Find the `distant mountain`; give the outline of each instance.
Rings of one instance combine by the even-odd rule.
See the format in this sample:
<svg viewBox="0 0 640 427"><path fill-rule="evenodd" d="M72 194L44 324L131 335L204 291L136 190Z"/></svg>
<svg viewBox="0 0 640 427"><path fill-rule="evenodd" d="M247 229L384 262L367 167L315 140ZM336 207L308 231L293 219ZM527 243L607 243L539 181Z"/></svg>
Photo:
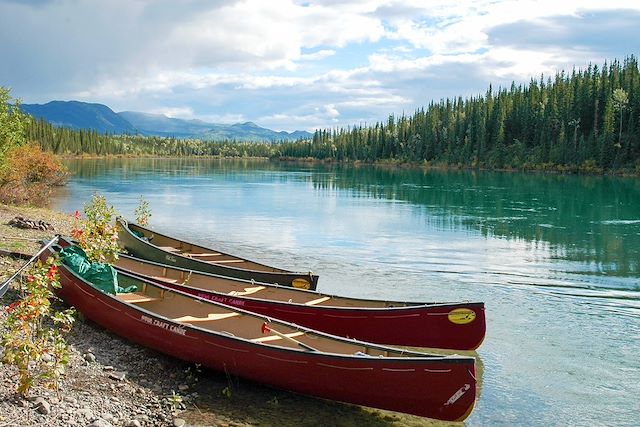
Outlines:
<svg viewBox="0 0 640 427"><path fill-rule="evenodd" d="M98 104L75 101L52 101L45 104L21 104L21 110L35 117L44 119L56 126L67 127L75 129L93 129L101 133L110 133L114 134L135 133L135 128L125 119L120 116L108 107L102 104Z"/></svg>
<svg viewBox="0 0 640 427"><path fill-rule="evenodd" d="M184 138L194 138L210 140L218 140L233 139L243 141L259 141L296 140L302 138L311 138L312 134L305 131L297 131L289 133L284 131L278 132L261 127L252 122L240 123L230 125L209 123L201 120L189 120L172 118L159 114L153 114L127 111L117 113L134 126L138 132L145 135L172 136Z"/></svg>
<svg viewBox="0 0 640 427"><path fill-rule="evenodd" d="M211 127L215 125L198 120L188 120L172 118L159 114L154 114L128 111L118 112L119 116L126 120L140 133L146 135L164 136L185 137L191 137L194 135L206 133Z"/></svg>
<svg viewBox="0 0 640 427"><path fill-rule="evenodd" d="M44 119L57 126L69 127L75 129L93 129L101 133L122 134L140 134L150 136L157 136L211 140L263 141L294 140L313 137L310 133L305 131L279 132L264 128L250 122L229 125L209 123L199 120L188 120L173 118L162 115L128 111L116 113L105 105L72 101L52 101L46 104L21 104L21 110L35 117Z"/></svg>

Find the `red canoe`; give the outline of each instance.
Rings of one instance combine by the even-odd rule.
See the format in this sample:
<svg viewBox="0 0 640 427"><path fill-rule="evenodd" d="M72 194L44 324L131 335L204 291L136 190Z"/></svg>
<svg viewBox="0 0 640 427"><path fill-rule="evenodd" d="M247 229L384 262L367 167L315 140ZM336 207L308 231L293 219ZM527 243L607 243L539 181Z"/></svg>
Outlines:
<svg viewBox="0 0 640 427"><path fill-rule="evenodd" d="M62 287L58 293L67 303L74 306L92 321L129 340L175 357L223 372L291 391L322 398L450 421L463 421L473 409L476 397L475 359L471 357L431 355L345 339L304 328L217 303L199 299L123 272L118 272L118 284L123 287L135 286L134 292L111 295L98 289L63 264L59 270Z"/></svg>
<svg viewBox="0 0 640 427"><path fill-rule="evenodd" d="M157 283L192 294L198 297L229 305L332 334L381 344L461 350L474 350L483 342L486 328L484 304L480 302L458 303L419 303L371 300L343 297L219 276L172 267L121 254L116 267L131 273L140 275ZM61 238L60 244L69 245L70 241Z"/></svg>

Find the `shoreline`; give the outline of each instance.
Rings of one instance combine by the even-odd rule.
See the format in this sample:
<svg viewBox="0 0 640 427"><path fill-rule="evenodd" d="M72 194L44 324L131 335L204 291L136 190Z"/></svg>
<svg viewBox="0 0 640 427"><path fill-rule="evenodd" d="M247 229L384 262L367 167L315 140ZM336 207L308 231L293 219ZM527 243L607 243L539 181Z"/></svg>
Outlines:
<svg viewBox="0 0 640 427"><path fill-rule="evenodd" d="M62 159L67 160L131 159L200 159L236 161L240 160L272 162L286 164L340 165L353 167L368 166L386 168L431 170L446 171L489 172L518 173L526 173L543 174L548 173L560 175L628 177L640 177L640 165L634 170L625 169L613 170L604 170L598 167L589 165L574 166L551 164L535 164L520 168L488 168L468 166L457 164L415 162L387 159L369 162L358 160L341 160L329 159L285 157L272 158L268 157L235 157L212 155L199 155L173 156L149 154L138 154L134 155L118 154L97 155L93 154L80 154L74 155L67 154L58 156Z"/></svg>
<svg viewBox="0 0 640 427"><path fill-rule="evenodd" d="M402 414L318 399L276 389L190 364L124 340L79 315L66 341L71 347L70 361L57 392L36 386L26 401L15 395L15 368L0 364L0 426L90 426L97 427L120 426L224 426L228 427L271 426L283 427L329 425L343 426L406 427L460 425ZM69 234L73 216L45 208L15 207L0 204L0 250L34 254L40 247L39 240L49 239L56 234ZM53 231L14 228L6 223L16 216L48 222L55 227ZM4 280L24 264L25 260L0 255L0 279ZM0 325L5 314L4 308L19 296L12 288L1 300ZM174 393L183 400L184 408L179 409ZM46 401L46 405L36 402L36 398Z"/></svg>

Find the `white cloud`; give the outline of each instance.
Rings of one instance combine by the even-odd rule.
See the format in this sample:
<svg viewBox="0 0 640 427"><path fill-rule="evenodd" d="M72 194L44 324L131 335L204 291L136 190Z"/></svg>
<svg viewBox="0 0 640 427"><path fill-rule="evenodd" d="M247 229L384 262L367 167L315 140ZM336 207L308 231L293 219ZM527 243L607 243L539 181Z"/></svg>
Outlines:
<svg viewBox="0 0 640 427"><path fill-rule="evenodd" d="M193 118L194 114L192 107L161 107L159 108L153 109L147 112L154 114L160 114L170 118L183 118L188 119Z"/></svg>
<svg viewBox="0 0 640 427"><path fill-rule="evenodd" d="M336 109L334 104L328 104L323 107L324 111L324 113L332 119L335 120L340 114L340 112Z"/></svg>
<svg viewBox="0 0 640 427"><path fill-rule="evenodd" d="M332 49L324 49L311 53L305 54L301 54L299 58L300 60L307 61L315 61L324 59L328 57L333 56L335 55L336 51Z"/></svg>
<svg viewBox="0 0 640 427"><path fill-rule="evenodd" d="M92 2L79 0L60 0L33 5L0 1L0 84L14 87L13 95L27 102L45 102L54 98L104 102L116 110L157 112L173 116L224 122L249 120L287 130L317 126L347 126L354 123L384 120L389 113L408 112L441 98L483 93L491 82L495 86L572 68L636 53L634 18L640 17L638 0L579 1L535 0L346 0L295 1L291 0L187 1L178 4L165 0ZM596 19L617 20L605 27ZM603 27L610 31L596 32Z"/></svg>

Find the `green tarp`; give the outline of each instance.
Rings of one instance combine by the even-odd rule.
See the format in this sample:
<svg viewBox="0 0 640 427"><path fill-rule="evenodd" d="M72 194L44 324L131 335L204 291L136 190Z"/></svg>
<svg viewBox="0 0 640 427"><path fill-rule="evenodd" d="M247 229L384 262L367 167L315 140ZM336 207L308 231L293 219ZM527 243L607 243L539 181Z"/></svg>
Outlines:
<svg viewBox="0 0 640 427"><path fill-rule="evenodd" d="M89 261L85 252L78 246L75 245L63 248L60 252L62 263L71 269L95 287L106 293L112 294L132 292L138 289L134 286L125 288L118 287L117 273L111 265L103 263L93 263Z"/></svg>

